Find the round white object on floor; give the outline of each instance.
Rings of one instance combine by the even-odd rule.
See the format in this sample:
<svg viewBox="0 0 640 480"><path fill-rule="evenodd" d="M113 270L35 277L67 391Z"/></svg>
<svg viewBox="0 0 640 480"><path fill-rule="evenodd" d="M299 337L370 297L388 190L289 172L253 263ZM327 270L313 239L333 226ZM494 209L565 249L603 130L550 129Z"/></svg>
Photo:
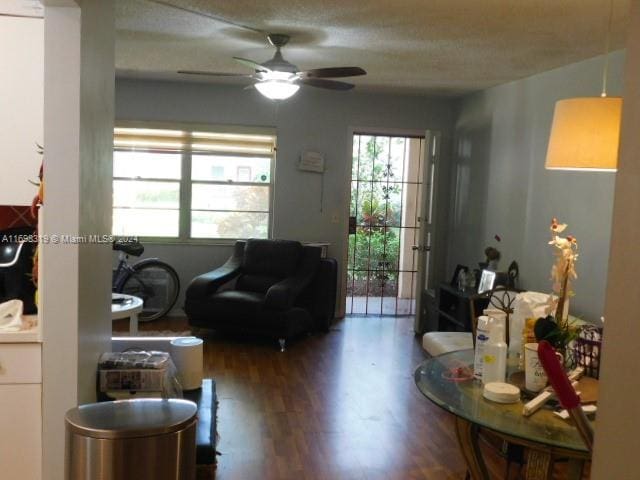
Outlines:
<svg viewBox="0 0 640 480"><path fill-rule="evenodd" d="M203 340L196 337L179 337L171 340L171 350L170 354L178 372L178 378L183 390L192 390L201 388L203 373Z"/></svg>
<svg viewBox="0 0 640 480"><path fill-rule="evenodd" d="M484 385L483 393L483 397L494 402L507 404L510 403L517 403L520 399L520 389L513 385L502 382L491 382Z"/></svg>

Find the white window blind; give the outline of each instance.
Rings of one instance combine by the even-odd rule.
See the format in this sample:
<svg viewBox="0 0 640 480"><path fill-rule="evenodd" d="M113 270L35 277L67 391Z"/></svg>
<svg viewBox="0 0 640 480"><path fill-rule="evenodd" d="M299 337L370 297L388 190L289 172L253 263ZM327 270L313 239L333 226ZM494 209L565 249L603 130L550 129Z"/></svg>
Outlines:
<svg viewBox="0 0 640 480"><path fill-rule="evenodd" d="M133 235L172 239L212 239L267 238L270 234L273 175L276 135L250 132L217 131L183 128L177 129L117 127L114 132L113 205L113 233L117 235Z"/></svg>

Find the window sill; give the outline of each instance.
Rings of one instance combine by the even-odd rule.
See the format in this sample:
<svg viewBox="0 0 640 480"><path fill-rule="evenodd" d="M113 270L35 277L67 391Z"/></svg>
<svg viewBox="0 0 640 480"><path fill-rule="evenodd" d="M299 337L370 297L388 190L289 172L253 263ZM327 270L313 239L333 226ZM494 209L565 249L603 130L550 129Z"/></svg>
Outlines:
<svg viewBox="0 0 640 480"><path fill-rule="evenodd" d="M144 245L173 245L178 246L182 245L199 246L233 246L238 239L188 239L166 238L149 238L139 237L139 241Z"/></svg>

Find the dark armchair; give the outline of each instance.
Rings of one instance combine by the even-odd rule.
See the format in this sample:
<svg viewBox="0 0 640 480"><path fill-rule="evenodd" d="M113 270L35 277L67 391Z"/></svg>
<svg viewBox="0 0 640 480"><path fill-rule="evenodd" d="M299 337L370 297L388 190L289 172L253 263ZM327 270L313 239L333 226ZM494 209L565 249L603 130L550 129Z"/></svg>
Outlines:
<svg viewBox="0 0 640 480"><path fill-rule="evenodd" d="M296 241L251 239L236 242L233 254L224 265L215 270L196 277L189 285L186 292L185 310L192 326L267 335L278 339L283 350L286 340L302 333L314 330L328 330L335 308L337 265L334 259L321 259L321 251L319 247L305 246Z"/></svg>

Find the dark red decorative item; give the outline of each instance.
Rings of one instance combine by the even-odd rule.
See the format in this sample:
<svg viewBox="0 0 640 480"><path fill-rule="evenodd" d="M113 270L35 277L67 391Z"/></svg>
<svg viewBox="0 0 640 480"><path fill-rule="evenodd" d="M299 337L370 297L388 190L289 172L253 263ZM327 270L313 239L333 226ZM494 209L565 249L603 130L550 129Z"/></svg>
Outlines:
<svg viewBox="0 0 640 480"><path fill-rule="evenodd" d="M581 407L580 398L575 391L555 351L549 342L543 340L538 343L538 357L546 373L560 403L570 414L583 440L589 449L592 450L593 442L593 430Z"/></svg>

